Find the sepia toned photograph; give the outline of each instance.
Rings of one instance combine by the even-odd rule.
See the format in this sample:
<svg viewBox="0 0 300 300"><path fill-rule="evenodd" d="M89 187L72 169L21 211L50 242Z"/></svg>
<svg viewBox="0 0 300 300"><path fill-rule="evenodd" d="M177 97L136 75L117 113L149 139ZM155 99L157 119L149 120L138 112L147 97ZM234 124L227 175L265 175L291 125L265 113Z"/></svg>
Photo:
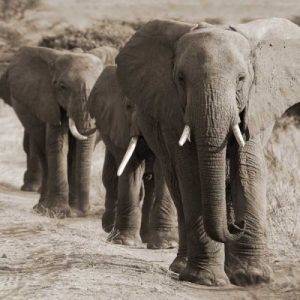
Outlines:
<svg viewBox="0 0 300 300"><path fill-rule="evenodd" d="M300 300L300 1L296 0L151 0L0 0L0 300L105 300L176 299L225 300Z"/></svg>

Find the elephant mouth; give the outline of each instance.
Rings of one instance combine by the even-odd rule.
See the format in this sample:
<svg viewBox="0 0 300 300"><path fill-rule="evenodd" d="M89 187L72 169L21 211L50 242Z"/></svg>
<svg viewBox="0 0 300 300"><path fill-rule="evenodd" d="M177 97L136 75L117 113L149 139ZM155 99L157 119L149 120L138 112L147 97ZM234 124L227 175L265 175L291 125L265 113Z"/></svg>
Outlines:
<svg viewBox="0 0 300 300"><path fill-rule="evenodd" d="M86 140L87 138L87 136L83 135L80 133L79 132L76 125L75 121L71 118L69 118L69 128L72 134L76 139L81 140Z"/></svg>
<svg viewBox="0 0 300 300"><path fill-rule="evenodd" d="M71 132L74 137L80 140L85 140L89 137L87 136L93 135L96 131L97 129L95 125L91 128L86 129L78 130L75 122L72 118L69 118L69 128Z"/></svg>

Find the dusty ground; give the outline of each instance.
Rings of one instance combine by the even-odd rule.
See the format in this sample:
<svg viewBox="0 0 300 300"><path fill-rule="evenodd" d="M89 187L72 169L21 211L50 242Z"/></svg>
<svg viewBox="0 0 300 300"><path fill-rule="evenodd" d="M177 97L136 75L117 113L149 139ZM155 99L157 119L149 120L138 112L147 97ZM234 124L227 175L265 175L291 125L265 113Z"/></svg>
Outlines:
<svg viewBox="0 0 300 300"><path fill-rule="evenodd" d="M103 160L103 143L97 147L94 159L91 197L92 203L92 215L87 218L58 220L40 216L32 212L32 207L37 201L38 195L19 191L25 166L25 158L21 144L22 129L18 121L9 108L2 109L0 99L0 299L173 299L300 299L300 224L299 220L300 192L300 131L291 125L284 130L277 130L268 146L267 152L269 173L268 181L269 233L270 252L268 256L274 270L274 279L271 284L252 288L242 288L231 286L224 288L208 288L186 283L179 282L176 276L168 272L168 267L175 255L176 250L148 250L144 247L134 248L113 245L105 242L106 234L102 231L100 218L103 210L103 200L104 190L101 184L101 168ZM42 34L56 33L70 24L83 29L98 19L107 18L130 20L145 20L155 17L169 17L192 21L212 18L227 22L238 22L242 19L275 16L292 17L300 13L299 0L273 1L244 0L187 1L171 0L154 1L138 0L121 1L91 0L81 1L77 0L51 1L43 0L42 6L37 11L27 11L24 20L11 20L6 26L15 29L30 43L39 41Z"/></svg>

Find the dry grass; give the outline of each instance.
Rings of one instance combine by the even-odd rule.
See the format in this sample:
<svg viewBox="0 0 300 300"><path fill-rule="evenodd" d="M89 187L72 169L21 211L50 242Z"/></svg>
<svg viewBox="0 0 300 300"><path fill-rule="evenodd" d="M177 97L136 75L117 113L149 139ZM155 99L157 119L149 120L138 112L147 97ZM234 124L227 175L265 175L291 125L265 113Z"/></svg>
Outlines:
<svg viewBox="0 0 300 300"><path fill-rule="evenodd" d="M100 46L112 46L116 48L120 48L134 33L136 28L140 26L140 22L129 22L110 20L102 20L93 25L93 27L84 30L76 29L75 27L67 28L61 33L57 35L47 36L43 37L39 43L39 46L61 49L66 49L81 48L86 51Z"/></svg>
<svg viewBox="0 0 300 300"><path fill-rule="evenodd" d="M268 181L268 210L271 248L276 249L278 257L282 259L287 255L299 259L300 241L300 227L299 218L300 196L300 128L295 125L295 121L293 117L287 117L281 119L277 124L273 132L273 134L267 146L266 153L267 163L269 172Z"/></svg>

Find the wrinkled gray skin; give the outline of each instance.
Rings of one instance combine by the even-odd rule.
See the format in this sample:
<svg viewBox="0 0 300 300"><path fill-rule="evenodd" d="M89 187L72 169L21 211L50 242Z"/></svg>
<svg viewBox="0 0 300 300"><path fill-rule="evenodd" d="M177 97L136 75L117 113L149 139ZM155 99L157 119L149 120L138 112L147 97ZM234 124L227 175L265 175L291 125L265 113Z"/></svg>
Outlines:
<svg viewBox="0 0 300 300"><path fill-rule="evenodd" d="M180 273L180 279L206 285L224 285L230 279L232 283L240 285L255 284L269 281L271 271L266 258L266 170L263 149L276 119L295 103L299 102L300 86L299 68L300 28L287 20L277 18L257 21L235 26L217 27L205 23L198 25L169 21L156 20L148 23L133 36L116 58L118 79L124 92L136 107L135 111L137 123L150 148L162 164L170 192L177 205L180 233L178 254L170 269ZM246 143L244 147L239 147L232 133L232 126L238 123ZM191 127L191 142L187 141L182 148L177 145L185 124ZM226 215L226 173L229 184L227 188L227 201L232 201L234 221ZM226 243L225 274L223 245L219 242ZM186 255L188 262L184 264Z"/></svg>
<svg viewBox="0 0 300 300"><path fill-rule="evenodd" d="M115 56L116 50L106 47L97 51L92 54L79 52L60 51L41 47L26 47L20 49L18 53L13 57L7 70L1 78L1 82L6 88L2 88L3 94L0 96L10 102L25 129L25 138L29 137L29 148L30 158L37 156L41 165L42 173L41 194L38 204L34 207L37 212L42 213L48 212L60 217L86 214L89 208L89 190L91 159L96 140L96 134L90 130L93 126L91 118L85 109L90 92L98 77L107 63L111 63L110 55L104 55L108 51L112 51ZM70 134L68 125L69 117L73 119L79 132L89 135L86 140L77 140ZM25 139L25 151L28 145Z"/></svg>
<svg viewBox="0 0 300 300"><path fill-rule="evenodd" d="M117 177L117 169L126 151L130 135L130 107L126 107L125 98L117 82L115 66L108 66L99 77L90 95L88 106L91 116L95 118L97 127L106 146L105 158L102 179L106 190L105 205L105 210L102 220L102 225L105 231L110 233L108 240L116 244L133 245L139 244L141 239L146 243L148 248L154 249L163 248L172 248L177 245L178 233L176 218L176 210L164 181L159 165L155 162L155 158L142 137L140 137L134 155L121 176ZM141 209L141 201L143 201L143 205Z"/></svg>

